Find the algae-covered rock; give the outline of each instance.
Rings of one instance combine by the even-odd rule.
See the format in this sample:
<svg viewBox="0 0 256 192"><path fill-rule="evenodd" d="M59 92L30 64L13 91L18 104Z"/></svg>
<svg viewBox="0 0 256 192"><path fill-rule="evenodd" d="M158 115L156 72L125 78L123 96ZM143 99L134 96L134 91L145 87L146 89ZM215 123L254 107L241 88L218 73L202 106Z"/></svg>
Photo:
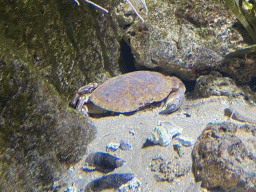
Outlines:
<svg viewBox="0 0 256 192"><path fill-rule="evenodd" d="M1 191L39 191L53 189L53 183L61 177L71 164L75 163L85 154L86 146L94 137L95 132L94 128L86 118L75 113L73 109L68 107L68 102L77 88L89 82L96 81L103 81L110 76L120 74L118 65L119 53L119 41L120 35L117 29L114 18L96 9L91 9L90 5L82 2L80 7L72 0L54 1L25 1L19 0L12 2L6 0L1 3L0 11L6 16L1 18L0 25L1 29L0 34L0 125L0 171L1 169L0 180ZM114 1L109 1L111 7Z"/></svg>
<svg viewBox="0 0 256 192"><path fill-rule="evenodd" d="M81 1L79 7L74 0L56 0L46 2L42 0L33 0L25 1L19 0L12 2L4 0L1 5L0 10L5 17L1 17L0 27L2 28L0 38L2 43L2 38L9 38L14 41L14 46L24 51L24 57L29 59L40 75L46 77L49 82L54 85L59 93L68 101L72 96L71 92L75 92L81 86L90 82L95 82L104 81L110 77L120 74L119 67L120 46L119 41L121 38L122 31L118 29L115 19L111 14L107 14L90 5L85 2ZM102 6L106 7L115 5L114 1L108 1Z"/></svg>
<svg viewBox="0 0 256 192"><path fill-rule="evenodd" d="M1 64L0 68L1 84L0 94L1 100L0 120L1 118L0 141L1 153L0 157L1 173L0 179L1 191L34 191L52 188L53 182L59 179L63 171L67 169L69 165L78 161L81 156L85 154L86 146L94 137L95 131L92 125L84 118L80 118L73 112L66 107L69 106L62 101L60 96L53 86L48 83L37 75L38 73L30 69L25 63L15 60L6 58Z"/></svg>

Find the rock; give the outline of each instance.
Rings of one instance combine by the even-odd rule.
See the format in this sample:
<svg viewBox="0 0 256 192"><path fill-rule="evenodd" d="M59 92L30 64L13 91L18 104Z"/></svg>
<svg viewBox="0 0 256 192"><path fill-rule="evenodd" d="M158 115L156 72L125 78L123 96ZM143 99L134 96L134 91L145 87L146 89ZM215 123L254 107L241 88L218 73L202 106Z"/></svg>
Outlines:
<svg viewBox="0 0 256 192"><path fill-rule="evenodd" d="M182 128L180 128L174 125L171 122L167 121L159 121L158 124L160 126L155 127L153 131L152 131L150 135L146 140L154 144L158 144L162 146L168 146L170 143L173 137L174 137L181 134L182 132Z"/></svg>
<svg viewBox="0 0 256 192"><path fill-rule="evenodd" d="M183 146L188 147L192 146L194 144L194 140L188 137L187 137L180 135L176 137L175 136L175 140L179 141Z"/></svg>
<svg viewBox="0 0 256 192"><path fill-rule="evenodd" d="M124 184L119 188L119 192L139 192L143 191L141 189L141 183L135 176L133 179L125 184Z"/></svg>
<svg viewBox="0 0 256 192"><path fill-rule="evenodd" d="M155 127L153 131L152 131L150 135L147 139L147 141L152 142L154 144L158 144L162 146L168 146L170 143L172 138L170 134L168 132L166 128L160 126L156 126L158 127Z"/></svg>
<svg viewBox="0 0 256 192"><path fill-rule="evenodd" d="M168 130L168 132L172 138L178 135L181 135L183 130L184 129L175 125L169 121L158 121L158 125L164 127Z"/></svg>
<svg viewBox="0 0 256 192"><path fill-rule="evenodd" d="M92 171L97 170L103 172L110 172L114 170L116 168L123 166L123 165L125 162L125 161L119 158L114 156L107 153L100 152L96 152L88 155L88 156L86 159L86 163L87 163L83 168L83 170L88 171Z"/></svg>
<svg viewBox="0 0 256 192"><path fill-rule="evenodd" d="M127 142L126 142L123 140L121 140L120 143L120 149L125 150L123 151L130 150L131 149L131 145Z"/></svg>
<svg viewBox="0 0 256 192"><path fill-rule="evenodd" d="M147 1L147 6L149 10L148 15L145 19L145 23L135 22L128 27L124 35L125 41L130 45L138 67L157 68L167 73L173 73L183 79L194 80L200 75L209 73L209 71L218 67L224 59L224 55L228 54L236 49L239 49L248 45L243 38L239 31L242 27L235 28L233 23L236 23L236 19L230 11L224 4L224 2L206 2L201 0L194 3L183 0L178 3L173 2L171 3L167 0L162 0L156 5L154 1ZM255 76L256 67L253 61L247 72L246 68L247 64L242 65L242 62L239 66L244 69L243 71L251 77ZM234 70L239 73L239 67L233 66ZM232 67L228 66L226 72L227 74Z"/></svg>
<svg viewBox="0 0 256 192"><path fill-rule="evenodd" d="M107 152L108 150L115 151L119 148L122 150L127 151L125 150L129 150L131 149L131 145L127 142L126 142L123 140L121 140L120 143L111 143L106 145Z"/></svg>
<svg viewBox="0 0 256 192"><path fill-rule="evenodd" d="M8 56L3 56L4 52L1 48L1 56L6 60L0 62L0 83L1 87L0 92L1 97L0 106L0 130L1 134L0 138L2 147L0 156L1 166L0 183L1 191L48 191L53 189L53 185L55 181L61 179L70 165L78 162L86 152L86 146L94 137L96 130L87 118L81 117L75 114L73 110L69 110L67 103L63 101L61 95L51 83L40 76L38 70L34 69L29 62L25 63L15 60ZM18 54L18 50L10 52ZM19 9L20 5L14 9ZM7 55L10 54L9 50Z"/></svg>
<svg viewBox="0 0 256 192"><path fill-rule="evenodd" d="M144 20L141 14L141 10L144 9L145 9L145 15L147 15L147 11L148 12L145 0L126 0L124 4L122 3L118 6L116 10L116 14L120 16L120 21L123 17L124 21L121 22L121 26L122 25L126 24L127 25L131 23L132 19L128 16L127 20L126 18L126 15L131 15L132 12L137 15L139 19L140 19L143 24ZM125 5L128 4L129 4L129 6Z"/></svg>
<svg viewBox="0 0 256 192"><path fill-rule="evenodd" d="M118 143L110 143L106 145L106 149L107 151L111 150L112 151L116 151L120 146L120 144Z"/></svg>
<svg viewBox="0 0 256 192"><path fill-rule="evenodd" d="M248 56L246 57L229 57L222 61L221 65L218 66L218 70L221 72L223 72L229 74L230 77L240 84L247 83L251 81L252 81L253 84L252 78L256 76L256 72L255 70L256 64L254 56L253 55L255 54L248 54Z"/></svg>
<svg viewBox="0 0 256 192"><path fill-rule="evenodd" d="M209 75L203 75L199 77L196 81L196 84L192 94L194 98L195 97L201 97L220 96L226 96L232 98L236 98L240 96L244 96L245 95L241 89L236 86L236 82L232 79L228 77L223 77L220 73L216 71L212 71Z"/></svg>
<svg viewBox="0 0 256 192"><path fill-rule="evenodd" d="M183 157L181 156L185 153L182 151L182 145L180 143L177 143L173 144L173 146L174 151L176 151L179 156L179 157Z"/></svg>
<svg viewBox="0 0 256 192"><path fill-rule="evenodd" d="M208 189L219 188L226 191L256 191L256 162L255 149L247 147L238 136L244 137L245 134L243 129L239 129L235 124L228 122L213 124L209 123L195 144L192 152L193 170L194 175L197 182L202 181L202 186ZM250 137L255 139L255 137L252 133L255 128L247 126L249 130L245 138L248 138L248 134L252 134ZM246 149L249 148L250 152Z"/></svg>
<svg viewBox="0 0 256 192"><path fill-rule="evenodd" d="M85 191L88 192L92 190L93 191L101 191L107 189L116 189L120 187L122 185L126 183L134 178L134 174L132 173L121 173L117 174L112 174L104 176L91 182L85 187Z"/></svg>

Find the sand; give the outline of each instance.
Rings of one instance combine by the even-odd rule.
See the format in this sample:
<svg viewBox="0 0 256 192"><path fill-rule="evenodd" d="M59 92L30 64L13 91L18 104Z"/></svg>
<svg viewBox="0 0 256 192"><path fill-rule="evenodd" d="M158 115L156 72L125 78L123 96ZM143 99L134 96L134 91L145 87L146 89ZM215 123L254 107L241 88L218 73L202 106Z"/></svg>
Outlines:
<svg viewBox="0 0 256 192"><path fill-rule="evenodd" d="M194 147L182 147L181 150L183 154L180 158L176 151L173 150L173 144L178 142L173 139L171 143L165 147L157 145L142 148L147 138L159 121L169 121L175 125L183 128L182 135L190 138L196 141L208 123L213 123L227 121L239 122L224 115L224 110L229 108L242 117L249 117L244 121L256 119L256 107L251 107L242 99L233 99L231 100L227 97L210 97L210 98L191 100L186 100L179 110L169 115L159 115L160 108L148 109L144 111L139 111L132 115L128 116L123 115L98 118L90 118L97 129L96 139L88 146L87 154L94 152L106 152L106 145L110 143L120 143L121 138L131 145L131 150L125 151L119 149L113 152L109 151L109 153L118 157L126 161L125 165L113 171L112 173L134 173L136 178L141 182L141 190L147 192L185 191L190 186L194 184L195 180L191 169L186 175L176 178L171 182L157 182L154 176L157 172L152 172L150 166L153 158L161 157L166 160L177 159L184 164L192 166L191 152ZM99 172L85 172L80 169L85 164L86 154L80 162L73 166L69 171L69 175L65 183L77 191L85 186L89 182L104 175ZM248 110L239 111L240 108ZM109 192L114 190L105 190Z"/></svg>

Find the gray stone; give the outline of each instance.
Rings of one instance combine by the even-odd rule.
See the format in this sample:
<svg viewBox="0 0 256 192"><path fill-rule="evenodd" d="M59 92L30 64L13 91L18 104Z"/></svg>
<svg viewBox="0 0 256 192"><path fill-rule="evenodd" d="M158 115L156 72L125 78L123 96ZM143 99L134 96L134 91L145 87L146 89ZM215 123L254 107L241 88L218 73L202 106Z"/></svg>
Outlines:
<svg viewBox="0 0 256 192"><path fill-rule="evenodd" d="M106 145L106 149L107 151L111 150L112 151L116 151L120 146L120 144L118 143L110 143Z"/></svg>
<svg viewBox="0 0 256 192"><path fill-rule="evenodd" d="M176 137L175 136L175 140L179 141L183 146L188 147L192 146L194 144L194 140L191 138L184 136L180 135Z"/></svg>
<svg viewBox="0 0 256 192"><path fill-rule="evenodd" d="M121 187L120 186L118 190L120 191L118 192L139 192L143 191L141 189L141 183L135 176L133 179L125 184L124 183Z"/></svg>
<svg viewBox="0 0 256 192"><path fill-rule="evenodd" d="M209 123L206 128L198 139L192 151L193 171L196 181L202 181L202 187L205 187L209 189L218 188L228 191L256 191L256 162L255 149L251 148L240 139L245 134L243 129L247 130L247 133L251 134L251 138L255 140L255 136L253 134L255 127L245 126L248 128L239 129L235 124L227 122L216 124ZM244 139L248 138L248 135Z"/></svg>
<svg viewBox="0 0 256 192"><path fill-rule="evenodd" d="M111 174L103 176L102 177L95 180L89 183L85 188L85 192L96 191L101 191L107 189L116 189L120 187L122 185L126 183L134 178L134 174L130 173L119 173L115 174Z"/></svg>
<svg viewBox="0 0 256 192"><path fill-rule="evenodd" d="M192 94L195 97L200 97L219 96L226 96L232 98L236 98L240 96L244 96L245 95L242 89L238 88L235 81L228 77L223 77L220 73L216 71L212 71L209 75L205 75L201 76L196 80L196 84Z"/></svg>
<svg viewBox="0 0 256 192"><path fill-rule="evenodd" d="M169 134L167 129L163 127L159 126L158 126L156 127L155 127L153 131L152 131L150 135L147 139L148 141L153 143L154 144L158 144L162 146L168 146L170 143L172 138L170 134Z"/></svg>
<svg viewBox="0 0 256 192"><path fill-rule="evenodd" d="M183 79L194 80L199 76L207 73L222 64L226 67L227 74L232 67L224 63L224 56L235 50L248 45L244 40L238 29L234 27L234 23L236 23L236 19L233 15L221 1L202 1L190 2L183 0L178 3L173 1L163 0L158 2L147 0L147 6L149 10L148 15L145 19L145 23L135 22L125 32L124 38L131 47L137 65L150 68L157 68L167 73L173 73ZM255 72L256 66L253 60L250 66L250 70L247 72L245 66L243 73L250 73L249 77L255 76Z"/></svg>
<svg viewBox="0 0 256 192"><path fill-rule="evenodd" d="M131 145L127 142L123 140L121 140L120 143L120 149L125 150L123 151L131 150Z"/></svg>
<svg viewBox="0 0 256 192"><path fill-rule="evenodd" d="M124 165L125 161L119 158L108 153L100 152L95 152L88 155L85 162L86 162L84 167L83 168L84 171L93 171L95 170L100 171L106 173L113 171L115 169L120 167Z"/></svg>

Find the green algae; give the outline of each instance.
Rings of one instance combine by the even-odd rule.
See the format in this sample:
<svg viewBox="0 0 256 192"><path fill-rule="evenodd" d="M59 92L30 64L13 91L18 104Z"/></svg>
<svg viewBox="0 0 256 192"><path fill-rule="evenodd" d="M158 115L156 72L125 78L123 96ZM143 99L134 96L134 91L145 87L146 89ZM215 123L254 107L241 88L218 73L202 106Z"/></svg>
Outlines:
<svg viewBox="0 0 256 192"><path fill-rule="evenodd" d="M256 1L254 0L249 1L245 0L225 0L226 3L231 10L247 31L254 42L255 44L256 42ZM238 50L227 55L227 57L232 57L240 55L248 54L256 51L255 45L251 45L240 50Z"/></svg>
<svg viewBox="0 0 256 192"><path fill-rule="evenodd" d="M0 43L0 148L1 152L0 157L0 181L1 191L37 191L48 190L52 188L54 181L60 178L62 173L68 168L70 164L77 162L85 153L86 147L90 141L94 138L95 130L89 121L83 116L74 113L74 110L68 107L68 101L77 87L74 82L83 80L87 81L85 77L86 73L80 72L79 65L74 64L77 57L77 50L81 47L88 45L86 38L86 33L77 33L68 31L68 21L64 17L66 11L70 11L74 6L71 1L62 2L56 1L33 1L35 0L24 1L18 0L13 2L7 1L2 2L0 9L3 14L0 21ZM84 34L84 40L76 44L76 35ZM92 28L92 22L89 18L87 29ZM88 34L87 39L92 38ZM92 16L88 13L88 18ZM61 14L61 9L64 9Z"/></svg>

